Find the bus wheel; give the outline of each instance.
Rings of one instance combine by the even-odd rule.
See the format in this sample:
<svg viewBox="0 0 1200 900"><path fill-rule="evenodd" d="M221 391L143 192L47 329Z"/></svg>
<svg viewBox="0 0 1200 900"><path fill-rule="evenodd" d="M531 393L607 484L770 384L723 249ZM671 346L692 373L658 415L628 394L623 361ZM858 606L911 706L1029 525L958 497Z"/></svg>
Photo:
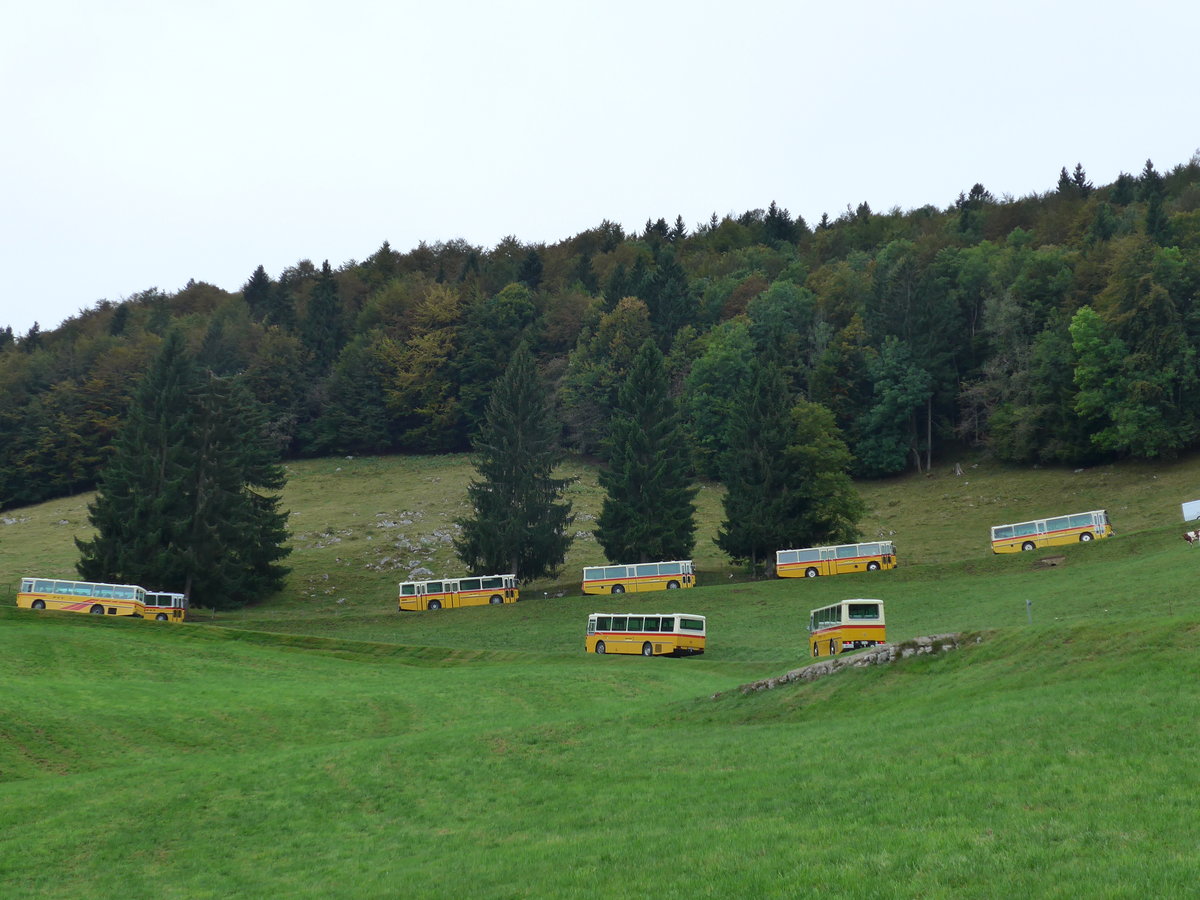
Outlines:
<svg viewBox="0 0 1200 900"><path fill-rule="evenodd" d="M494 605L503 603L503 598L499 595L493 595L490 599L490 604Z"/></svg>
<svg viewBox="0 0 1200 900"><path fill-rule="evenodd" d="M642 649L642 655L648 657L653 656L653 648L650 642L644 642Z"/></svg>
<svg viewBox="0 0 1200 900"><path fill-rule="evenodd" d="M806 578L813 578L818 577L818 572L816 568L808 568L805 573Z"/></svg>
<svg viewBox="0 0 1200 900"><path fill-rule="evenodd" d="M45 604L43 600L40 599L33 601L32 606L33 609L41 610L45 610Z"/></svg>
<svg viewBox="0 0 1200 900"><path fill-rule="evenodd" d="M680 589L680 584L676 581L671 580L666 584L667 589Z"/></svg>
<svg viewBox="0 0 1200 900"><path fill-rule="evenodd" d="M156 621L167 621L168 617L165 613L158 613L155 617Z"/></svg>
<svg viewBox="0 0 1200 900"><path fill-rule="evenodd" d="M595 653L603 656L606 652L606 646L604 641L598 641L595 646Z"/></svg>
<svg viewBox="0 0 1200 900"><path fill-rule="evenodd" d="M441 609L441 605L440 601L435 600L431 600L428 604L428 609L436 611Z"/></svg>
<svg viewBox="0 0 1200 900"><path fill-rule="evenodd" d="M1035 545L1032 541L1027 541L1022 544L1022 551L1032 551L1035 549Z"/></svg>
<svg viewBox="0 0 1200 900"><path fill-rule="evenodd" d="M625 592L623 585L613 585L611 589L611 593L616 594L621 594Z"/></svg>
<svg viewBox="0 0 1200 900"><path fill-rule="evenodd" d="M96 604L89 610L90 614L97 615L104 615L104 609L102 605Z"/></svg>
<svg viewBox="0 0 1200 900"><path fill-rule="evenodd" d="M1089 532L1085 532L1080 535L1079 542L1089 542L1093 539L1093 535Z"/></svg>
<svg viewBox="0 0 1200 900"><path fill-rule="evenodd" d="M867 564L867 571L874 571L880 569L880 565L877 561L872 561Z"/></svg>

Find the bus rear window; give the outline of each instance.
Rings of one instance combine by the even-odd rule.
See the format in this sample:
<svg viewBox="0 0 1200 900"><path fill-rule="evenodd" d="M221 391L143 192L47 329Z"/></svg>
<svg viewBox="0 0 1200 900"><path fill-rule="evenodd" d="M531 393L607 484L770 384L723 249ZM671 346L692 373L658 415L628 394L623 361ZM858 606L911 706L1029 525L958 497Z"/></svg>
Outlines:
<svg viewBox="0 0 1200 900"><path fill-rule="evenodd" d="M876 604L857 603L848 604L848 615L850 619L877 619L879 616L879 606Z"/></svg>

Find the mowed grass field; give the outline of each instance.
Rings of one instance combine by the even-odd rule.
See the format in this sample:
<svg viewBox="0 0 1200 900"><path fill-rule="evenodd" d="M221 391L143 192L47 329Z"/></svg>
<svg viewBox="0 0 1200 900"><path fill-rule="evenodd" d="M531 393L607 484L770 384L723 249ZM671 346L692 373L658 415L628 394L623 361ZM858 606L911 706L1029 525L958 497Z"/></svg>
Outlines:
<svg viewBox="0 0 1200 900"><path fill-rule="evenodd" d="M413 562L440 575L456 572L444 538L461 507L469 465L459 458L314 460L292 465L288 497L296 546L288 589L264 605L179 626L0 608L0 886L11 897L541 897L560 896L847 897L1188 896L1200 879L1200 818L1196 815L1200 650L1200 552L1183 544L1178 503L1200 497L1200 461L1069 471L976 468L865 485L868 537L894 531L903 566L895 571L824 579L745 581L710 544L721 515L717 488L701 491L700 588L619 599L622 609L701 612L709 618L709 653L683 660L588 656L582 651L585 614L614 606L611 598L578 597L577 569L600 558L594 542L581 537L561 581L527 587L518 605L399 615L394 590ZM746 695L737 686L806 664L807 610L854 595L884 598L892 639L959 630L982 639L961 650ZM0 514L0 581L11 598L21 573L71 575L74 536L86 534L86 497ZM1118 538L1049 553L994 557L987 548L988 524L1108 507ZM600 500L592 469L576 464L577 528L588 531Z"/></svg>

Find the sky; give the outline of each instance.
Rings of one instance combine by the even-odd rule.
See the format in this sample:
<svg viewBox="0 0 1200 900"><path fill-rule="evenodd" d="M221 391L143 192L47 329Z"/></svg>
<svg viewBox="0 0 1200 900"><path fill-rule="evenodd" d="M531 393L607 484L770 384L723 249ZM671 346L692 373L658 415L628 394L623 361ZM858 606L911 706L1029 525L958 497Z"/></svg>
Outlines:
<svg viewBox="0 0 1200 900"><path fill-rule="evenodd" d="M558 242L610 219L633 231L650 219L682 217L688 226L776 203L812 223L865 202L877 211L948 205L978 182L999 198L1052 191L1061 168L1080 163L1097 186L1140 171L1149 158L1161 172L1188 161L1200 147L1200 74L1194 61L1200 6L1192 0L1142 2L994 0L654 2L340 0L336 3L307 0L107 0L3 0L0 11L0 323L24 335L36 320L45 331L103 299L119 301L151 287L174 293L193 279L236 292L259 264L273 277L303 259L335 266L368 257L386 240L395 251L458 238L488 250L509 234L528 244Z"/></svg>

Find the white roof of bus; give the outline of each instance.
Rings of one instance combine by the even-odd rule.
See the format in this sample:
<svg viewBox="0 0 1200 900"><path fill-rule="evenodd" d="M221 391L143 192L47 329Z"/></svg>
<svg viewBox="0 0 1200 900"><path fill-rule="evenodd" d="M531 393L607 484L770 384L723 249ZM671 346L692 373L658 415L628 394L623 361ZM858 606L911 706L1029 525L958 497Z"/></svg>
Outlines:
<svg viewBox="0 0 1200 900"><path fill-rule="evenodd" d="M685 617L699 619L705 619L705 616L697 614L676 612L671 613L649 612L620 612L616 613L606 612L597 612L589 614L589 616L620 616L627 617L632 616L644 618L649 617L662 617L666 616L675 617Z"/></svg>

